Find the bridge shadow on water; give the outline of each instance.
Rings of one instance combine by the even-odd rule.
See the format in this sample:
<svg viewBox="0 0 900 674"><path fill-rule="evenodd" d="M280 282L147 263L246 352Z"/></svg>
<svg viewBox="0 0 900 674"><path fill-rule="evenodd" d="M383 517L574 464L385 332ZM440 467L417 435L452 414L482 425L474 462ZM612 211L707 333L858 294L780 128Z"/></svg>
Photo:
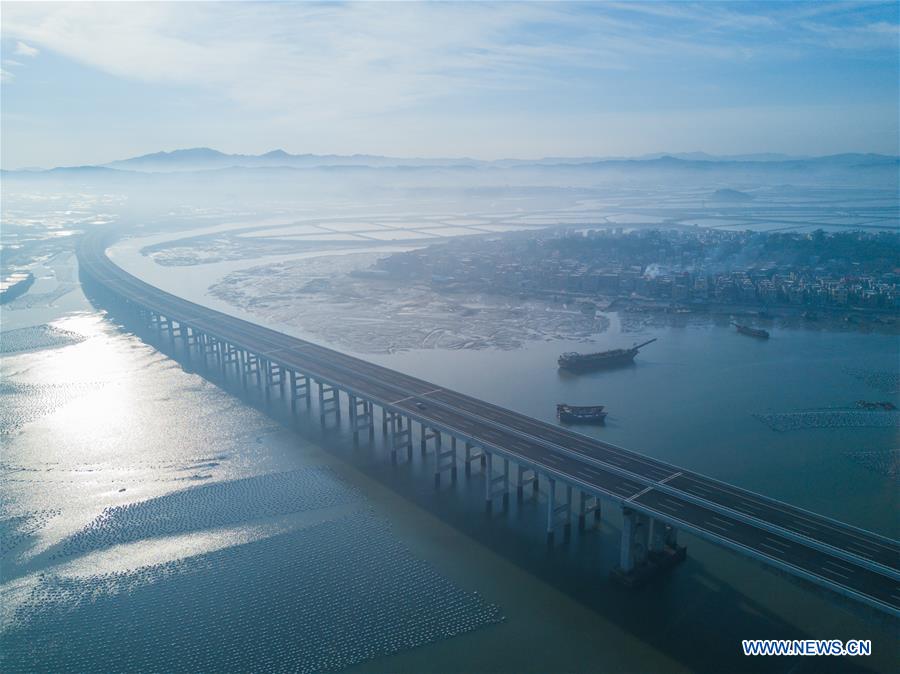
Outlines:
<svg viewBox="0 0 900 674"><path fill-rule="evenodd" d="M810 584L772 572L761 565L685 535L689 555L683 564L639 589L627 589L610 580L610 573L618 562L621 516L614 504L604 501L599 523L589 519L585 532L574 526L567 540L559 526L552 543L546 542L546 492L526 490L522 501L517 500L514 485L505 509L498 499L489 513L485 507L483 467L474 461L470 476L460 467L454 484L445 475L441 486L435 487L433 449L421 454L417 435L409 461L403 452L399 463L393 464L378 421L372 438L363 433L356 443L350 430L328 417L328 423L321 423L315 398L292 413L290 403L275 390L268 397L251 385L244 388L236 372L222 372L215 364L136 323L103 297L102 305L125 329L181 363L186 371L195 373L266 414L307 441L324 447L333 455L482 546L603 617L695 672L767 671L828 672L867 671L867 661L842 658L744 658L740 650L741 639L876 638L867 634L850 633L858 624L891 619L828 595L836 603L831 621L835 634L812 634L770 609L771 601L758 601L752 593L737 588L727 578L749 579L762 596L783 591L817 612L823 604L816 596L825 592ZM887 640L872 643L876 652L897 653L890 626L878 630ZM713 571L713 563L719 571L724 562L729 572Z"/></svg>

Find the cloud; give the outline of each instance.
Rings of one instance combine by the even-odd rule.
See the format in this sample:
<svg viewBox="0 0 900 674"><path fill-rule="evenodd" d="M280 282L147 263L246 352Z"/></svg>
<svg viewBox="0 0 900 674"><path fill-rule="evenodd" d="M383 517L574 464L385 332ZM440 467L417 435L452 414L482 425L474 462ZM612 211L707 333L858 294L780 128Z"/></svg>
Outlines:
<svg viewBox="0 0 900 674"><path fill-rule="evenodd" d="M732 9L731 3L601 3L594 5L557 3L8 3L4 9L3 34L59 53L76 61L123 78L207 90L252 109L308 115L322 118L385 113L479 93L525 92L555 82L581 87L587 72L651 69L661 63L694 59L742 62L751 59L777 59L794 40L808 48L814 38L827 46L835 36L802 26L811 9L796 21L786 10ZM20 40L15 53L33 57L37 50Z"/></svg>
<svg viewBox="0 0 900 674"><path fill-rule="evenodd" d="M12 82L15 77L15 75L1 68L0 69L0 83L6 84Z"/></svg>
<svg viewBox="0 0 900 674"><path fill-rule="evenodd" d="M15 47L14 53L17 55L33 58L36 57L40 52L40 50L28 45L21 41L18 41Z"/></svg>
<svg viewBox="0 0 900 674"><path fill-rule="evenodd" d="M160 107L160 118L146 124L163 138L179 133L191 143L214 144L224 138L246 152L259 145L314 144L320 149L383 150L406 141L408 151L465 144L465 153L522 153L535 133L544 133L546 152L553 153L554 139L571 138L574 153L594 135L603 135L601 125L585 123L576 134L565 126L568 113L595 120L606 114L620 114L626 120L646 111L648 128L667 124L670 114L700 112L746 103L748 98L775 105L834 103L850 98L830 74L835 64L879 77L896 63L897 21L892 3L609 2L589 3L159 2L4 3L0 32L6 45L53 53L65 60L130 82L145 83ZM870 102L896 90L898 79L885 77L877 90L863 77L860 94ZM697 123L693 132L671 130L675 137L702 138L705 125ZM746 135L737 115L726 115L737 139ZM99 94L113 96L126 87L104 86ZM648 131L630 128L629 143ZM470 140L478 130L491 129L478 143ZM786 91L785 81L811 82ZM19 83L29 75L16 69Z"/></svg>

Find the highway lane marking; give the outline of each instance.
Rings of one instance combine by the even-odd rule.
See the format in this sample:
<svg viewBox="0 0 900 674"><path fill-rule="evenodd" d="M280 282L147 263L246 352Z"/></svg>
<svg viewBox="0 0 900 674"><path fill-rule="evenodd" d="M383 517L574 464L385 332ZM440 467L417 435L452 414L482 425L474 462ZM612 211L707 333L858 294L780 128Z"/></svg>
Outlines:
<svg viewBox="0 0 900 674"><path fill-rule="evenodd" d="M705 524L706 526L718 529L723 532L731 534L733 532L729 529L725 527L709 521L707 520Z"/></svg>
<svg viewBox="0 0 900 674"><path fill-rule="evenodd" d="M663 479L658 483L660 484L664 484L673 479L683 474L681 471L674 473Z"/></svg>
<svg viewBox="0 0 900 674"><path fill-rule="evenodd" d="M742 498L738 498L738 500L743 507L748 509L757 514L759 514L760 507L756 505L748 502Z"/></svg>
<svg viewBox="0 0 900 674"><path fill-rule="evenodd" d="M845 546L865 550L869 554L877 553L879 551L872 546L868 545L864 543L853 541L854 542L845 543Z"/></svg>
<svg viewBox="0 0 900 674"><path fill-rule="evenodd" d="M682 504L673 500L666 496L665 496L660 500L668 502L669 504L679 508L683 505Z"/></svg>
<svg viewBox="0 0 900 674"><path fill-rule="evenodd" d="M805 529L807 534L813 534L818 533L809 526L803 523L793 519L794 524L792 525L797 528L801 529L801 531Z"/></svg>
<svg viewBox="0 0 900 674"><path fill-rule="evenodd" d="M790 549L790 544L780 540L774 539L768 536L763 537L772 544L778 546L783 547L786 551Z"/></svg>
<svg viewBox="0 0 900 674"><path fill-rule="evenodd" d="M840 573L829 568L825 568L824 566L820 568L820 572L826 572L833 575L841 577L847 580L850 580L850 577L842 573Z"/></svg>
<svg viewBox="0 0 900 674"><path fill-rule="evenodd" d="M657 507L663 508L673 513L674 514L679 514L679 510L677 508L667 504L663 503L659 503L658 502Z"/></svg>
<svg viewBox="0 0 900 674"><path fill-rule="evenodd" d="M821 563L824 565L828 565L836 569L841 569L839 570L845 571L849 573L854 573L856 570L852 568L844 566L838 563L831 560L826 560Z"/></svg>
<svg viewBox="0 0 900 674"><path fill-rule="evenodd" d="M772 500L766 497L749 493L750 496L758 496L760 505L785 514L789 514L795 518L800 517L817 526L826 528L857 540L862 545L885 550L895 553L899 551L896 543L892 541L883 542L879 540L874 540L865 536L868 532L856 532L842 523L830 521L826 518L818 516L814 513L806 513L787 504ZM715 485L722 492L742 499L745 503L749 503L743 495L748 493L732 485L722 484Z"/></svg>
<svg viewBox="0 0 900 674"><path fill-rule="evenodd" d="M563 460L558 457L553 455L546 455L548 456L544 457L546 460L555 463L559 463Z"/></svg>
<svg viewBox="0 0 900 674"><path fill-rule="evenodd" d="M733 521L725 520L717 516L713 515L711 519L715 520L720 523L720 524L726 526L731 527L735 526Z"/></svg>
<svg viewBox="0 0 900 674"><path fill-rule="evenodd" d="M778 554L779 556L784 554L786 551L767 544L763 542L756 544L761 548L765 548L774 552Z"/></svg>
<svg viewBox="0 0 900 674"><path fill-rule="evenodd" d="M645 494L654 488L652 484L643 489L639 492L628 498L627 501L632 501Z"/></svg>
<svg viewBox="0 0 900 674"><path fill-rule="evenodd" d="M843 546L855 553L868 559L873 559L873 553L869 550L863 550L855 544L847 543Z"/></svg>

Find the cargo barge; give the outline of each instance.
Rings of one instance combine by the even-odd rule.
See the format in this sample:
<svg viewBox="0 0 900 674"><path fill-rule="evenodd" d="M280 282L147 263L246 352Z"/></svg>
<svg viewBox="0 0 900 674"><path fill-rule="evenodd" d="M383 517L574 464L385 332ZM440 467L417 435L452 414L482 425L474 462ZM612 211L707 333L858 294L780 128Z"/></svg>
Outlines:
<svg viewBox="0 0 900 674"><path fill-rule="evenodd" d="M579 423L592 424L604 424L607 414L604 410L604 405L590 406L575 406L562 403L557 405L557 417L561 423L575 424Z"/></svg>
<svg viewBox="0 0 900 674"><path fill-rule="evenodd" d="M574 352L568 352L561 355L558 360L559 368L575 373L579 373L625 365L632 363L639 350L658 339L654 338L639 345L634 346L628 349L615 349L607 351L589 354L581 354Z"/></svg>
<svg viewBox="0 0 900 674"><path fill-rule="evenodd" d="M768 339L770 336L769 332L763 329L755 328L737 323L733 323L739 333L750 336L762 339Z"/></svg>

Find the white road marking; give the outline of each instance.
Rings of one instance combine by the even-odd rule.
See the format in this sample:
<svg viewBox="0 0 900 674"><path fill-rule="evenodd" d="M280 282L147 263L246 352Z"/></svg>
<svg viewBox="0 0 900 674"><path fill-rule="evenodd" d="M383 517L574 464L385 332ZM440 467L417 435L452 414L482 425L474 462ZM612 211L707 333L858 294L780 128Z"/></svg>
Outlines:
<svg viewBox="0 0 900 674"><path fill-rule="evenodd" d="M865 550L863 550L854 544L845 544L845 547L849 550L861 556L871 559L872 557L872 552Z"/></svg>
<svg viewBox="0 0 900 674"><path fill-rule="evenodd" d="M637 498L643 495L653 489L652 485L645 488L639 492L628 498L627 501L632 501Z"/></svg>
<svg viewBox="0 0 900 674"><path fill-rule="evenodd" d="M827 560L823 562L823 565L828 565L831 567L850 573L854 573L855 569L844 566L838 563L831 560Z"/></svg>
<svg viewBox="0 0 900 674"><path fill-rule="evenodd" d="M671 480L683 474L682 472L677 472L673 474L671 474L665 478L660 481L659 484L664 484L670 480Z"/></svg>
<svg viewBox="0 0 900 674"><path fill-rule="evenodd" d="M732 533L730 530L723 526L708 521L707 520L706 525L707 526L717 529L727 533Z"/></svg>
<svg viewBox="0 0 900 674"><path fill-rule="evenodd" d="M851 578L850 577L846 575L833 570L829 568L822 567L820 570L822 572L826 572L836 576L839 576L845 579L849 580Z"/></svg>
<svg viewBox="0 0 900 674"><path fill-rule="evenodd" d="M763 548L767 548L767 549L779 554L780 555L784 554L785 551L781 549L769 545L762 542L758 544L758 547Z"/></svg>

